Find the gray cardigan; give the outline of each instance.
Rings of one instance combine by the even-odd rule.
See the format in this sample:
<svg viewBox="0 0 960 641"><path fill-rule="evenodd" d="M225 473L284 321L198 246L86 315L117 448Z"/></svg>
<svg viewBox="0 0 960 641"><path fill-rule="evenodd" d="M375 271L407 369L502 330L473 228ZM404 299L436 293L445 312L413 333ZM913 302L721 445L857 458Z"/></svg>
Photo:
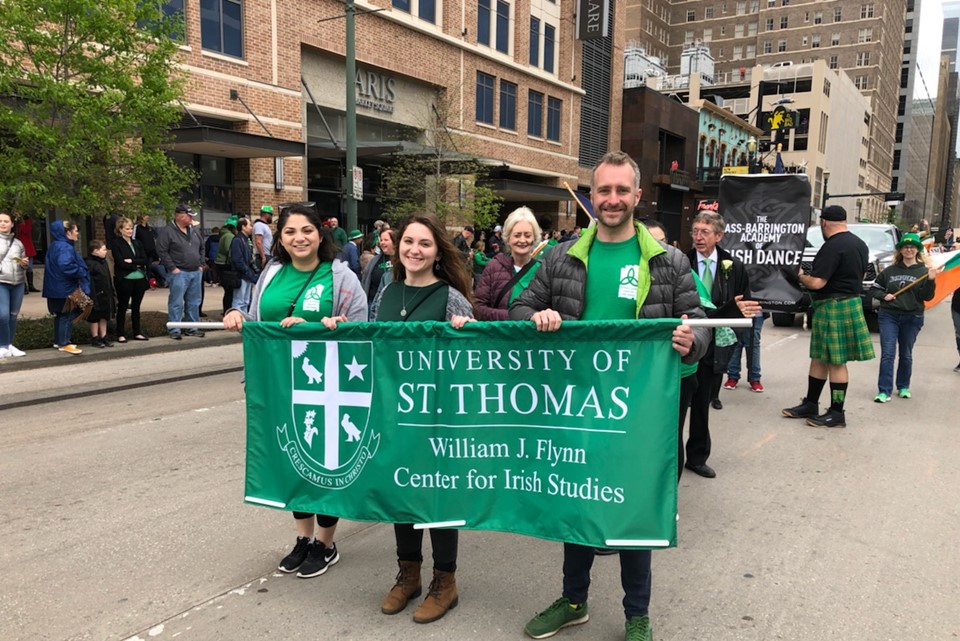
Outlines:
<svg viewBox="0 0 960 641"><path fill-rule="evenodd" d="M470 318L474 318L472 305L460 291L453 287L448 285L448 296L446 308L446 320L449 321L454 316L466 316ZM376 321L380 303L383 295L387 288L393 282L388 282L387 285L381 287L375 298L370 310L370 321Z"/></svg>

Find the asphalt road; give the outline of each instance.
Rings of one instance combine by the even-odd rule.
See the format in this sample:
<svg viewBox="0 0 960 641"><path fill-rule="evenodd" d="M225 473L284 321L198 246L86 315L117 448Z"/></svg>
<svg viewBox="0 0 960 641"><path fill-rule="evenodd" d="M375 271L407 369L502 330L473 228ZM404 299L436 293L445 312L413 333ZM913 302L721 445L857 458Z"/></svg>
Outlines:
<svg viewBox="0 0 960 641"><path fill-rule="evenodd" d="M204 376L204 372L241 364L238 345L191 350L190 355L162 354L4 374L2 394L40 394L89 384L89 395L0 411L0 640L127 639L399 639L520 640L525 621L560 595L560 544L498 533L463 532L459 564L460 606L435 624L416 625L409 611L387 618L378 608L396 573L390 525L342 522L337 538L343 560L325 575L308 581L278 574L274 568L293 541L292 520L286 513L243 504L244 407L238 373ZM679 549L654 553L652 618L656 640L828 640L957 639L960 635L960 480L956 409L960 377L947 304L930 313L915 350L914 399L873 404L878 360L852 365L847 428L827 431L780 417L780 408L795 404L805 391L808 337L802 330L764 326L763 394L723 391L724 410L712 413L714 481L685 474L680 487ZM595 561L590 623L563 631L558 639L623 639L617 557L602 557ZM144 377L143 387L110 394L111 383ZM171 384L153 383L166 373L197 377Z"/></svg>

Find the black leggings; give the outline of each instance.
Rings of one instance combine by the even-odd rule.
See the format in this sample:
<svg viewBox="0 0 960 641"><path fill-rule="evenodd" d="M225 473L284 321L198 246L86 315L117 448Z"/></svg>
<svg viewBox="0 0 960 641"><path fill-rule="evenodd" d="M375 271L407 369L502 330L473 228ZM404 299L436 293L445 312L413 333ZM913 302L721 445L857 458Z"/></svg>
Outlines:
<svg viewBox="0 0 960 641"><path fill-rule="evenodd" d="M116 336L125 336L125 325L127 308L131 310L132 335L141 335L141 305L145 292L149 286L146 278L132 279L119 278L115 280L117 300Z"/></svg>
<svg viewBox="0 0 960 641"><path fill-rule="evenodd" d="M339 522L339 517L330 516L317 514L316 517L317 523L320 527L327 528L335 526ZM308 519L314 516L312 513L294 512L293 513L294 518L298 520Z"/></svg>
<svg viewBox="0 0 960 641"><path fill-rule="evenodd" d="M456 565L458 549L458 529L429 529L432 545L434 569L439 571L452 572L456 571ZM422 562L422 551L423 529L414 529L413 524L394 524L397 549L397 556L399 561L409 561Z"/></svg>

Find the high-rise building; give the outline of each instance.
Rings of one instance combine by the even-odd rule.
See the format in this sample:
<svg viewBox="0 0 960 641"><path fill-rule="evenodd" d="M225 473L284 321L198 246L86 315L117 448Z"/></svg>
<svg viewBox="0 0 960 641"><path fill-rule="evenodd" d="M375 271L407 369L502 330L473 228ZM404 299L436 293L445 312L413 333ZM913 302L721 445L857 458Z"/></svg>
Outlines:
<svg viewBox="0 0 960 641"><path fill-rule="evenodd" d="M957 197L957 185L954 179L957 162L956 154L958 122L960 118L960 88L958 88L960 74L957 65L957 56L960 45L960 1L944 2L943 7L944 16L941 45L941 56L946 56L949 60L949 65L946 86L947 95L944 103L947 112L945 116L950 125L949 136L950 143L948 151L946 180L941 211L933 213L940 227L952 226L956 219Z"/></svg>
<svg viewBox="0 0 960 641"><path fill-rule="evenodd" d="M893 97L899 95L907 5L914 5L914 0L836 0L829 3L815 0L644 0L627 5L626 37L628 41L650 52L666 51L660 58L670 75L680 73L682 51L694 44L706 45L715 61L714 82L720 85L747 79L755 65L786 66L824 60L830 69L846 72L860 92L871 101L867 162L859 170L864 192L887 192L891 184L898 103ZM660 30L662 21L669 25L666 46Z"/></svg>
<svg viewBox="0 0 960 641"><path fill-rule="evenodd" d="M897 121L895 131L891 187L891 191L900 191L906 188L906 175L909 158L905 152L909 149L911 137L918 134L911 125L913 102L916 79L916 65L919 48L919 29L921 10L921 0L909 0L906 9L902 59L901 63L899 95L897 109ZM908 197L914 200L919 194L912 193Z"/></svg>

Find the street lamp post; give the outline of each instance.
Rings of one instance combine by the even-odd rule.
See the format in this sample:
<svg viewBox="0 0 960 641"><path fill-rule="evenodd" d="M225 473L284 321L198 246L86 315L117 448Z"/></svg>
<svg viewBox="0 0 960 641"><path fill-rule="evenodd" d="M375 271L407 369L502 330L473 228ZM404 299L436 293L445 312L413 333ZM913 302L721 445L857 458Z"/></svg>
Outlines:
<svg viewBox="0 0 960 641"><path fill-rule="evenodd" d="M831 172L828 170L823 170L823 188L821 202L821 212L826 206L826 204L829 197L828 187L828 183Z"/></svg>
<svg viewBox="0 0 960 641"><path fill-rule="evenodd" d="M746 144L748 152L748 172L752 174L756 169L755 162L757 147L757 139L751 135L748 139Z"/></svg>

